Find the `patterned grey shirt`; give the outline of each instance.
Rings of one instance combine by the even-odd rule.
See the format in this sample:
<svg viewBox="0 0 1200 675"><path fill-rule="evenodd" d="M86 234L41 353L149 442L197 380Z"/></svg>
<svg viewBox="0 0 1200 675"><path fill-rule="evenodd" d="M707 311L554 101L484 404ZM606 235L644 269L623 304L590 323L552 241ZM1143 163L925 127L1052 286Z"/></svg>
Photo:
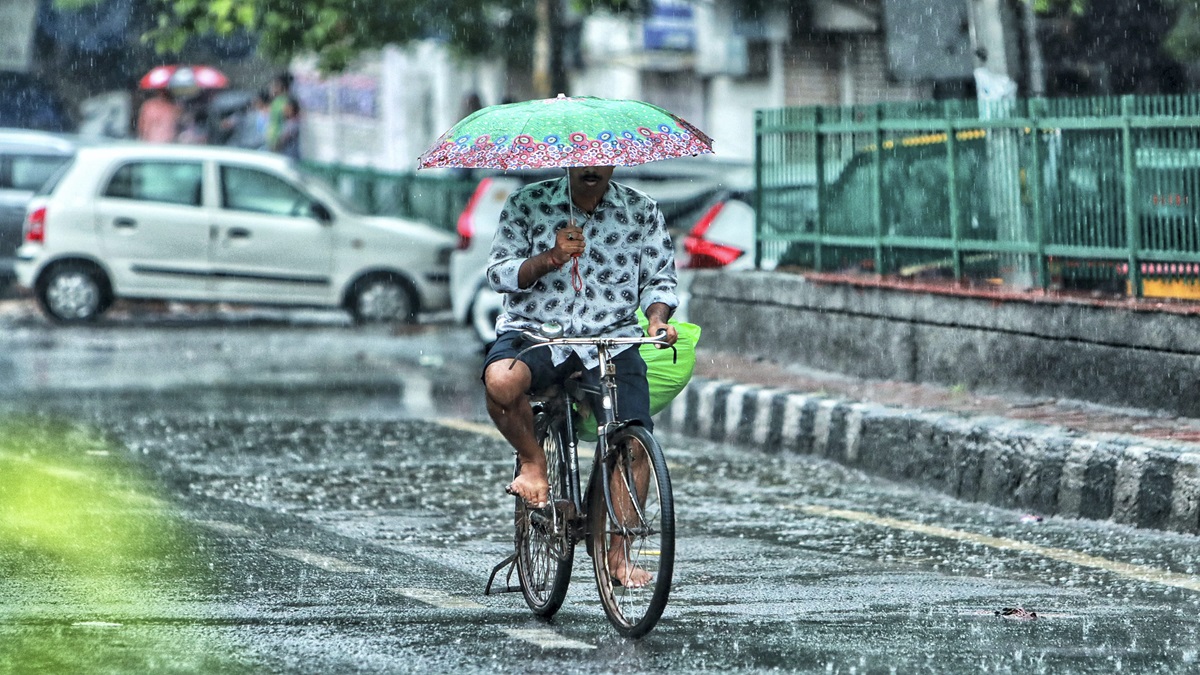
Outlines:
<svg viewBox="0 0 1200 675"><path fill-rule="evenodd" d="M506 202L492 244L487 275L491 287L504 295L504 310L497 322L497 332L534 329L551 320L563 326L566 337L635 337L643 334L634 314L639 305L645 311L652 303L663 303L674 309L679 304L675 292L677 281L672 242L656 202L640 191L612 181L591 217L575 207L574 218L585 234L586 250L578 260L584 290L577 292L572 285L572 262L539 278L527 290L518 288L518 271L524 260L554 247L557 231L567 226L572 214L566 177L530 184L513 193ZM586 368L598 365L595 347L575 347ZM553 363L560 364L568 357L570 347L553 347Z"/></svg>

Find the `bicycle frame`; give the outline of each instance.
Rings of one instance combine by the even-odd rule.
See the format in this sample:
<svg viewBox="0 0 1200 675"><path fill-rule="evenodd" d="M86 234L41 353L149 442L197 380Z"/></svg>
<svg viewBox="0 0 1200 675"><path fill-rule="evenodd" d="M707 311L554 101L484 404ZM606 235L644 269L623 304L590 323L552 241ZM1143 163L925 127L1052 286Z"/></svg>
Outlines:
<svg viewBox="0 0 1200 675"><path fill-rule="evenodd" d="M566 489L574 514L570 524L572 545L587 536L587 520L586 505L597 482L605 492L605 502L609 504L609 522L620 522L612 508L609 481L600 479L603 464L609 453L608 440L613 433L628 423L616 420L618 389L615 366L608 351L620 345L656 344L661 348L675 349L663 336L627 338L553 338L525 331L525 337L537 343L518 351L517 358L534 349L560 345L576 345L595 346L598 352L600 388L589 386L570 376L561 383L561 390L534 400L535 412L539 406L555 417L551 423L563 425L565 445L559 448L564 455L561 459L566 467ZM593 458L587 491L581 489L578 455L578 440L573 414L573 402L589 402L586 394L598 394L601 399L601 409L593 411L596 417L598 442ZM489 595L496 575L503 569L512 565L516 559L516 553L494 568L485 589L485 595ZM508 584L502 592L515 592L521 589ZM635 500L634 507L642 517L641 506ZM547 462L554 462L555 458L546 457Z"/></svg>

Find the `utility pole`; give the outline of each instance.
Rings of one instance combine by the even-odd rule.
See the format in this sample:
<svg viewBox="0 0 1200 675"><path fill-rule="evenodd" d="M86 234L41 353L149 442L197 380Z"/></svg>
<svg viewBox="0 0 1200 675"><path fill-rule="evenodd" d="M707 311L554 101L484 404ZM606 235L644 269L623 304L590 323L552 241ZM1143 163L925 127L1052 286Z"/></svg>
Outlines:
<svg viewBox="0 0 1200 675"><path fill-rule="evenodd" d="M563 54L563 33L561 0L537 0L533 84L535 95L541 98L550 98L560 93L568 93L568 84Z"/></svg>
<svg viewBox="0 0 1200 675"><path fill-rule="evenodd" d="M1044 97L1046 92L1045 67L1038 34L1038 21L1032 0L1022 0L1022 13L1029 65L1029 77L1030 95L1034 97Z"/></svg>
<svg viewBox="0 0 1200 675"><path fill-rule="evenodd" d="M1014 24L1008 0L965 0L969 3L970 32L978 66L974 70L980 119L1003 119L1012 117L1016 111L1017 88L1014 76L1019 67L1019 59L1012 39ZM1017 130L1011 128L993 127L987 130L986 146L989 189L987 203L998 241L1021 245L1029 241L1029 229L1023 206ZM1018 288L1030 288L1034 281L1030 256L1022 253L1000 254L1001 273L1006 284Z"/></svg>
<svg viewBox="0 0 1200 675"><path fill-rule="evenodd" d="M550 75L551 34L550 6L556 0L537 0L534 61L533 86L535 95L540 98L547 98L551 96L550 92L551 88Z"/></svg>

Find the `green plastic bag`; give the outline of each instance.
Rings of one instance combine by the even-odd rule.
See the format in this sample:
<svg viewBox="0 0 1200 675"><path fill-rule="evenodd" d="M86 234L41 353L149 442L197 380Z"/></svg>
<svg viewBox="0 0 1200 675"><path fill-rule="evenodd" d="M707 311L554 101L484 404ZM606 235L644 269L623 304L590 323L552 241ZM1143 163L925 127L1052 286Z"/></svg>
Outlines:
<svg viewBox="0 0 1200 675"><path fill-rule="evenodd" d="M639 347L640 353L647 366L647 378L649 386L651 416L657 414L668 406L683 389L691 379L696 361L696 347L702 329L697 325L671 319L668 323L676 328L678 335L674 353L671 349L660 349L653 345L643 345ZM581 411L577 423L578 436L582 440L591 442L598 440L596 419L591 410ZM639 323L644 333L649 322L639 308L637 315Z"/></svg>

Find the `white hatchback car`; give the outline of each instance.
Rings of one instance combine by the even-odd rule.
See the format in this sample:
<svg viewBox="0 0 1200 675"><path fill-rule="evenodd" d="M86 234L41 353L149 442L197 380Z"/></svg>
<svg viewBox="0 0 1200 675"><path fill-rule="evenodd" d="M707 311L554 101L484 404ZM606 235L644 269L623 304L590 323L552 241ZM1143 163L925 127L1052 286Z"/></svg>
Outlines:
<svg viewBox="0 0 1200 675"><path fill-rule="evenodd" d="M46 314L59 321L89 321L101 315L116 298L129 298L345 308L359 321L413 321L418 311L441 311L449 306L449 257L455 237L421 222L362 214L321 181L302 173L290 159L267 153L215 147L126 143L80 148L72 162L48 182L29 204L16 269L19 283L33 290Z"/></svg>

